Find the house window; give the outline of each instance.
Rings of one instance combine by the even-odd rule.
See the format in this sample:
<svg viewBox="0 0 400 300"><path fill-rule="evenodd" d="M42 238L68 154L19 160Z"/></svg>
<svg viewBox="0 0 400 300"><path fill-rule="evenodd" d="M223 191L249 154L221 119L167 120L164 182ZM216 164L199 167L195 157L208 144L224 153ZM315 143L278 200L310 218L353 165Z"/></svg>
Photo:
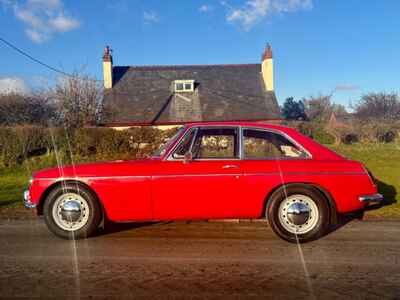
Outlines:
<svg viewBox="0 0 400 300"><path fill-rule="evenodd" d="M175 80L174 83L174 91L177 92L193 92L194 90L194 80Z"/></svg>

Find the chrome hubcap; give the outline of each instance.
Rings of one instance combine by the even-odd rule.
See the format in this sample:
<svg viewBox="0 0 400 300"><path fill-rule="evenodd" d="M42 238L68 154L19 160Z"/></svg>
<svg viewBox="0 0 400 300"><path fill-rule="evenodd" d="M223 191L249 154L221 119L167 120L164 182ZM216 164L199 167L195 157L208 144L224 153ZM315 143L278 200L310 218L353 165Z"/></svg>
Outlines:
<svg viewBox="0 0 400 300"><path fill-rule="evenodd" d="M66 193L57 198L53 206L52 215L55 222L61 229L68 231L75 231L80 229L88 223L89 215L90 211L88 203L81 195L74 193Z"/></svg>
<svg viewBox="0 0 400 300"><path fill-rule="evenodd" d="M319 217L319 213L318 208L316 204L313 199L305 195L298 194L292 195L283 200L279 208L279 220L281 224L284 229L291 233L298 234L304 234L310 231L317 225Z"/></svg>
<svg viewBox="0 0 400 300"><path fill-rule="evenodd" d="M287 217L290 222L296 225L301 225L306 223L309 218L310 214L310 207L307 205L303 203L299 202L295 202L295 203L289 205L289 206L287 210Z"/></svg>
<svg viewBox="0 0 400 300"><path fill-rule="evenodd" d="M81 216L81 206L79 202L75 201L70 201L70 200L66 202L61 206L61 213L60 211L61 216L64 221L74 222L78 221Z"/></svg>

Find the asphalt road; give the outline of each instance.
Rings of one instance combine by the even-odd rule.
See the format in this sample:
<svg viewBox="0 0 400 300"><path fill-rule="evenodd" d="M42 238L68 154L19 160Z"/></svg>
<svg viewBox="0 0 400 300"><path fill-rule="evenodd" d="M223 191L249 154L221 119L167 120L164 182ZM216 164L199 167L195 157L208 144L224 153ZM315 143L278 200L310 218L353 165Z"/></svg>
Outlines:
<svg viewBox="0 0 400 300"><path fill-rule="evenodd" d="M55 298L59 299L88 298L104 299L141 298L161 299L165 298L214 299L272 298L309 299L349 298L356 299L400 299L400 222L372 221L352 221L318 241L299 246L287 243L277 238L265 223L209 223L205 222L142 224L113 227L106 233L87 240L67 241L56 238L48 232L42 219L16 221L0 221L0 298Z"/></svg>

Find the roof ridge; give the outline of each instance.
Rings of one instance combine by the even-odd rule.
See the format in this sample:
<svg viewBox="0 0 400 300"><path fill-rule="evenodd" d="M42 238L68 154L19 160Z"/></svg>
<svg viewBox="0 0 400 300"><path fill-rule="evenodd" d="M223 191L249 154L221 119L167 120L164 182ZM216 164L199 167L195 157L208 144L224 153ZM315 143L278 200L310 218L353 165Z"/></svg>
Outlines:
<svg viewBox="0 0 400 300"><path fill-rule="evenodd" d="M211 67L246 67L255 66L259 66L262 64L256 63L250 63L246 64L201 64L181 65L136 65L118 66L114 66L114 68L117 67L127 68L144 69L158 69L183 68L204 67L204 68Z"/></svg>

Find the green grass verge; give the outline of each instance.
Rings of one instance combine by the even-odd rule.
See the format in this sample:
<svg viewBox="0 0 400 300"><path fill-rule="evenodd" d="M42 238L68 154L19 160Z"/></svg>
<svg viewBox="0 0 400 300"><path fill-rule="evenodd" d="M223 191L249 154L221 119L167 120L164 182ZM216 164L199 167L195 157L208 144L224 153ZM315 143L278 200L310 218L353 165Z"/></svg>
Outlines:
<svg viewBox="0 0 400 300"><path fill-rule="evenodd" d="M388 202L393 202L392 204L367 212L367 216L378 217L400 217L400 142L396 143L384 144L365 144L341 145L336 147L332 146L330 148L348 158L363 162L367 167L379 181L378 188Z"/></svg>
<svg viewBox="0 0 400 300"><path fill-rule="evenodd" d="M22 191L26 188L30 175L22 169L2 169L0 172L0 208L7 207L11 207L22 206Z"/></svg>
<svg viewBox="0 0 400 300"><path fill-rule="evenodd" d="M349 158L363 162L373 173L377 177L381 183L379 186L380 192L384 194L385 198L395 203L376 210L369 211L366 215L376 217L400 217L400 143L395 144L358 144L350 145L330 146L333 150ZM11 168L0 168L0 208L18 207L22 207L22 195L23 191L27 186L28 181L33 171L55 165L55 159L52 157L44 157L46 158L37 159L30 161L22 166Z"/></svg>
<svg viewBox="0 0 400 300"><path fill-rule="evenodd" d="M23 191L27 188L29 180L33 172L44 168L56 165L56 161L54 157L50 156L42 156L44 157L33 159L23 164L24 165L13 167L0 167L0 209L4 208L23 207L22 200L23 195Z"/></svg>

